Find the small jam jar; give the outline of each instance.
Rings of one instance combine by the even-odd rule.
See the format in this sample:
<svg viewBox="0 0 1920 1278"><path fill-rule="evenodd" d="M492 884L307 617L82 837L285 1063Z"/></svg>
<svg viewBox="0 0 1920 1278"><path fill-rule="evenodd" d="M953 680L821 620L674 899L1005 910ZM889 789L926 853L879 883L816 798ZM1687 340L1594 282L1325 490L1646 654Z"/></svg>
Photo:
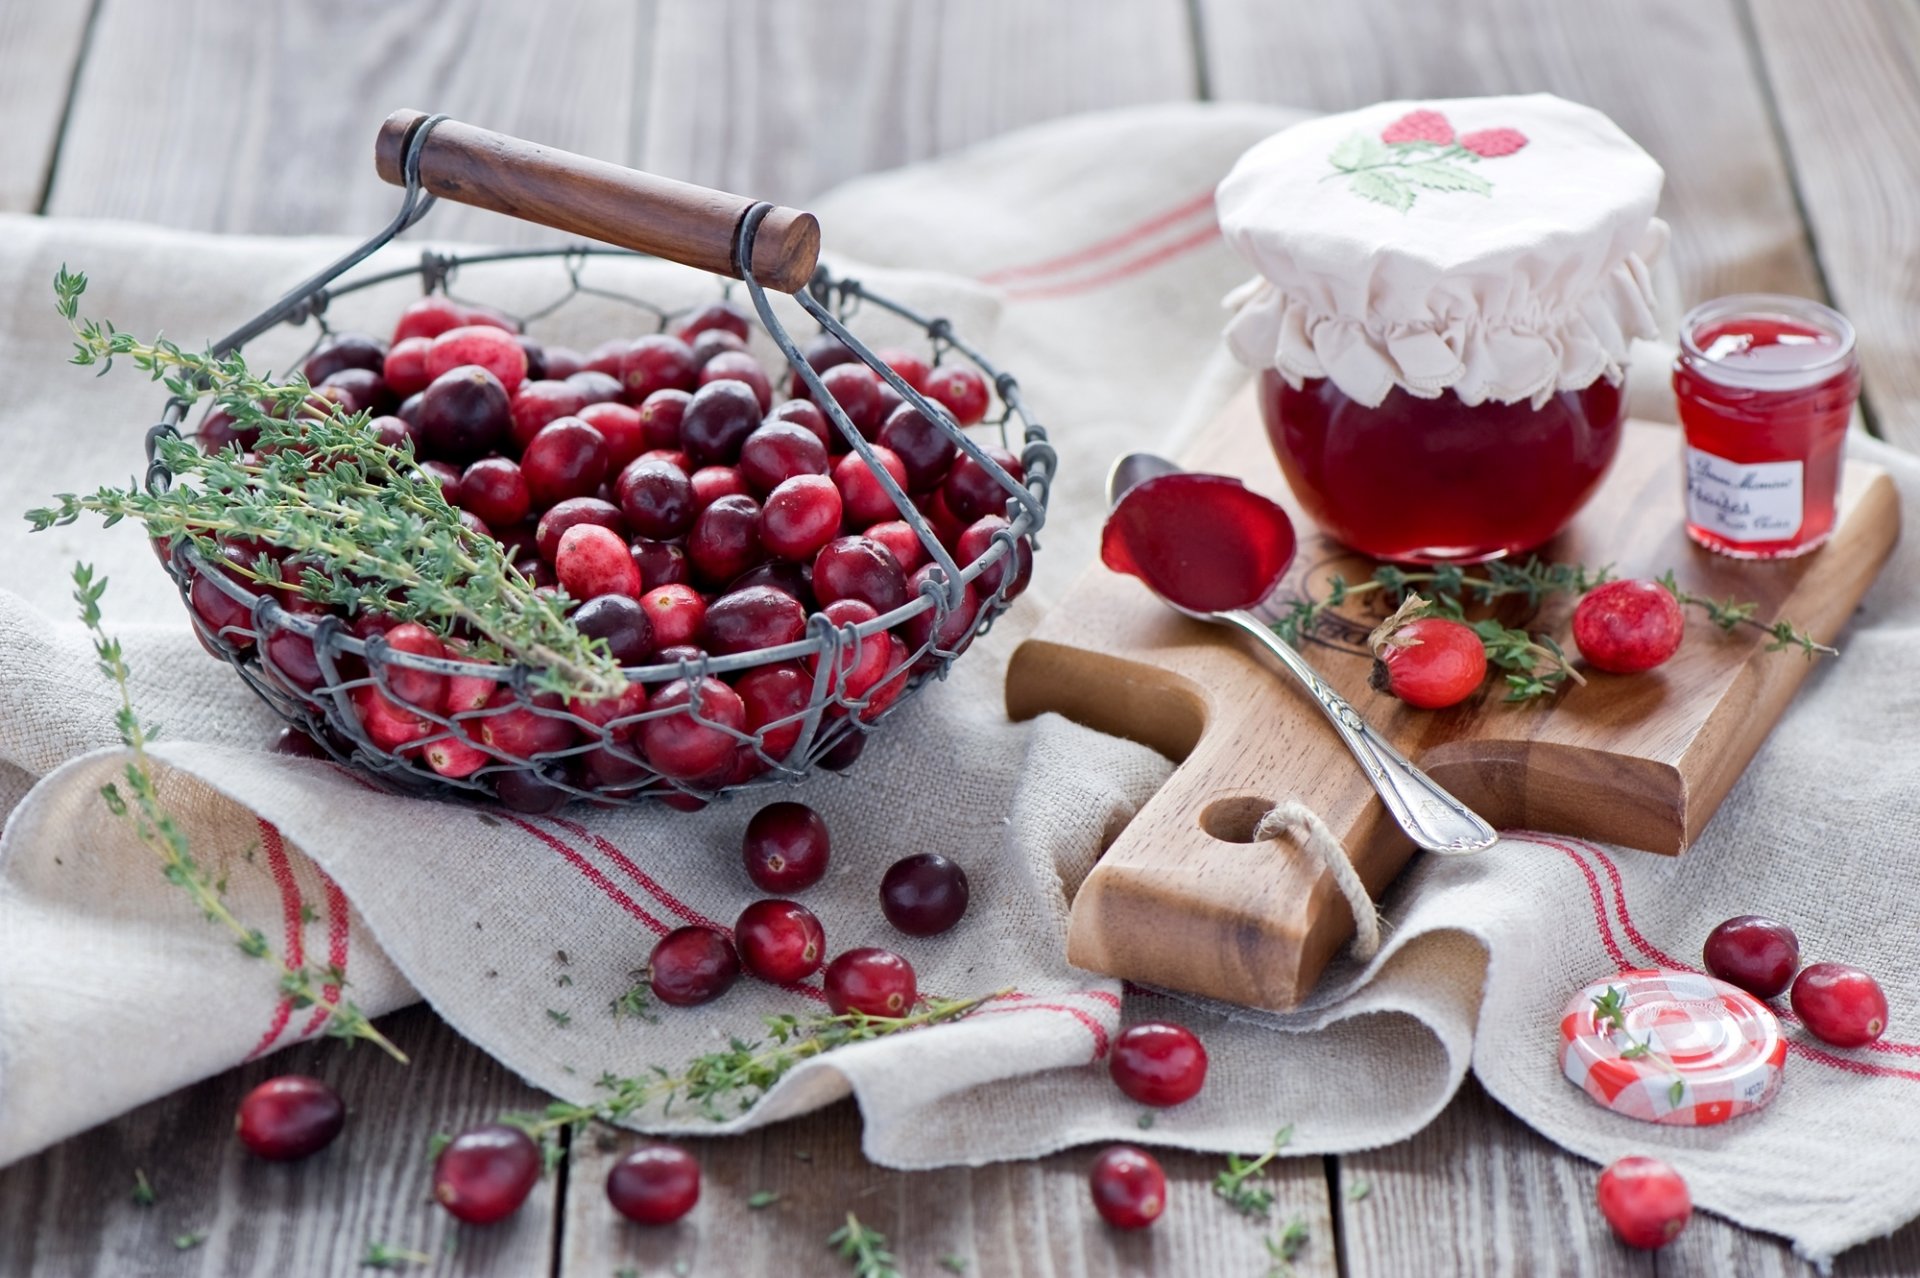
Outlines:
<svg viewBox="0 0 1920 1278"><path fill-rule="evenodd" d="M1860 382L1852 325L1833 309L1806 299L1773 295L1735 295L1695 307L1683 320L1673 379L1685 441L1687 532L1696 543L1734 558L1769 559L1797 556L1820 546L1833 532L1845 442Z"/></svg>
<svg viewBox="0 0 1920 1278"><path fill-rule="evenodd" d="M1279 466L1304 512L1332 537L1374 558L1417 563L1485 561L1537 548L1562 530L1601 484L1621 441L1630 343L1658 335L1650 266L1666 243L1666 226L1653 216L1664 177L1658 165L1603 114L1544 95L1385 104L1296 124L1243 154L1215 195L1223 234L1259 275L1229 297L1228 345L1258 375L1257 402Z"/></svg>

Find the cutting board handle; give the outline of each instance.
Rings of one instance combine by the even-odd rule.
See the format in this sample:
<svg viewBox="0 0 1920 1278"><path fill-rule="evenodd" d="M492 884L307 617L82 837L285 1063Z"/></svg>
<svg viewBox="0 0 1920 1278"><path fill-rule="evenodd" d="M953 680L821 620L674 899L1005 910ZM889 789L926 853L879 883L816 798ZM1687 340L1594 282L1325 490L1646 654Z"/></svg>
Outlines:
<svg viewBox="0 0 1920 1278"><path fill-rule="evenodd" d="M418 153L421 188L433 196L501 213L730 277L745 278L735 261L735 239L743 219L757 201L551 148L442 117L434 123ZM753 277L767 288L793 294L806 286L813 275L820 249L820 225L811 213L773 205L755 231L750 267ZM390 115L380 127L375 148L376 170L383 181L404 186L407 149L417 130L433 116L405 108Z"/></svg>

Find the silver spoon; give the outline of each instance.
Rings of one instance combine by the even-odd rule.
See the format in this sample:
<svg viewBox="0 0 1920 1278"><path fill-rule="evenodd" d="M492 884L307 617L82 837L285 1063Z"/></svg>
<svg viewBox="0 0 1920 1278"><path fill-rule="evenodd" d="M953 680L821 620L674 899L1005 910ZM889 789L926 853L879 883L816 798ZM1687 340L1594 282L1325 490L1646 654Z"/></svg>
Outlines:
<svg viewBox="0 0 1920 1278"><path fill-rule="evenodd" d="M1288 644L1252 608L1200 613L1163 599L1168 606L1188 617L1235 628L1252 637L1302 683L1358 761L1392 816L1419 848L1443 854L1474 852L1490 847L1499 837L1490 825L1411 762L1379 734ZM1107 493L1110 509L1130 489L1143 481L1182 470L1174 463L1151 453L1132 453L1117 460L1108 476Z"/></svg>

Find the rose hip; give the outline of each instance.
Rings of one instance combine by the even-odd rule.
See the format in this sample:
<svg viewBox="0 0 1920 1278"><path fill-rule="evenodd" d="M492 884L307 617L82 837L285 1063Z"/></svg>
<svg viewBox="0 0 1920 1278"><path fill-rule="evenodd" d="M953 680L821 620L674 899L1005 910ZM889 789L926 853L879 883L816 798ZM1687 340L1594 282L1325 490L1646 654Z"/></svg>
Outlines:
<svg viewBox="0 0 1920 1278"><path fill-rule="evenodd" d="M718 499L699 514L687 539L686 550L696 573L708 583L719 584L729 582L761 561L766 554L759 537L759 506L750 497L730 495Z"/></svg>
<svg viewBox="0 0 1920 1278"><path fill-rule="evenodd" d="M960 921L968 907L970 892L966 874L958 863L937 853L919 853L899 859L884 873L879 890L882 911L891 924L901 932L915 936L931 936L947 931Z"/></svg>
<svg viewBox="0 0 1920 1278"><path fill-rule="evenodd" d="M701 386L686 406L681 421L681 445L697 465L730 464L737 458L744 442L762 422L762 411L759 401L751 388L738 381L724 380Z"/></svg>
<svg viewBox="0 0 1920 1278"><path fill-rule="evenodd" d="M1792 1009L1813 1036L1833 1046L1848 1048L1864 1046L1881 1038L1888 1023L1888 1004L1880 985L1872 976L1857 967L1836 963L1815 963L1803 969L1793 981L1790 998Z"/></svg>
<svg viewBox="0 0 1920 1278"><path fill-rule="evenodd" d="M764 368L750 353L728 351L713 356L697 374L698 384L702 386L721 381L735 381L747 386L755 395L762 416L772 407L772 388Z"/></svg>
<svg viewBox="0 0 1920 1278"><path fill-rule="evenodd" d="M971 426L983 420L989 407L988 387L982 375L972 368L959 365L942 365L933 369L926 379L924 393L950 411L960 426Z"/></svg>
<svg viewBox="0 0 1920 1278"><path fill-rule="evenodd" d="M691 528L698 512L693 486L686 472L669 462L641 457L620 472L615 487L621 510L630 529L640 536L656 539L679 537Z"/></svg>
<svg viewBox="0 0 1920 1278"><path fill-rule="evenodd" d="M426 368L430 377L437 378L454 369L465 366L480 366L493 374L510 395L526 379L528 365L527 355L512 334L498 327L472 324L448 330L434 338L426 354Z"/></svg>
<svg viewBox="0 0 1920 1278"><path fill-rule="evenodd" d="M704 597L688 585L676 583L649 589L640 597L640 604L650 623L655 641L663 650L692 643L702 631L707 607Z"/></svg>
<svg viewBox="0 0 1920 1278"><path fill-rule="evenodd" d="M1208 1065L1208 1055L1197 1037L1185 1027L1167 1022L1145 1022L1129 1027L1114 1040L1110 1064L1111 1077L1122 1092L1132 1100L1149 1106L1166 1107L1181 1104L1199 1093L1204 1083Z"/></svg>
<svg viewBox="0 0 1920 1278"><path fill-rule="evenodd" d="M347 1113L340 1095L327 1084L310 1076L290 1075L272 1078L256 1086L241 1100L234 1126L239 1139L255 1156L272 1161L289 1161L305 1158L328 1146L342 1131Z"/></svg>
<svg viewBox="0 0 1920 1278"><path fill-rule="evenodd" d="M454 1217L468 1224L491 1224L513 1214L524 1202L538 1180L544 1160L536 1143L522 1130L502 1124L490 1124L461 1133L439 1154L434 1167L433 1192L435 1200Z"/></svg>
<svg viewBox="0 0 1920 1278"><path fill-rule="evenodd" d="M592 524L580 524L568 529L561 537L554 559L555 571L561 587L574 599L589 599L599 595L618 594L638 597L642 590L639 570L622 538L609 529Z"/></svg>
<svg viewBox="0 0 1920 1278"><path fill-rule="evenodd" d="M1374 642L1375 660L1368 684L1377 691L1388 693L1417 708L1436 709L1455 705L1475 693L1485 678L1487 667L1486 648L1477 633L1463 622L1437 617L1419 617L1396 628L1391 635Z"/></svg>
<svg viewBox="0 0 1920 1278"><path fill-rule="evenodd" d="M794 984L817 972L825 960L826 949L823 928L814 914L793 901L775 899L756 901L745 908L735 924L734 933L744 969L760 979L779 984Z"/></svg>
<svg viewBox="0 0 1920 1278"><path fill-rule="evenodd" d="M593 429L602 437L606 450L608 475L616 475L629 463L650 447L637 409L615 400L582 406L574 415Z"/></svg>
<svg viewBox="0 0 1920 1278"><path fill-rule="evenodd" d="M708 606L702 633L707 651L718 656L780 646L798 641L806 632L806 612L799 602L785 593L767 586L752 586L722 594Z"/></svg>
<svg viewBox="0 0 1920 1278"><path fill-rule="evenodd" d="M577 418L567 417L551 422L540 430L526 447L520 464L535 505L545 508L570 498L594 495L607 474L607 452L604 440L591 426Z"/></svg>
<svg viewBox="0 0 1920 1278"><path fill-rule="evenodd" d="M468 467L449 496L456 504L473 513L490 526L502 528L519 523L528 516L532 500L529 487L519 465L504 457L482 458Z"/></svg>
<svg viewBox="0 0 1920 1278"><path fill-rule="evenodd" d="M667 389L691 391L695 384L692 351L685 342L675 337L657 334L643 337L631 344L620 358L618 374L628 403L639 404L656 391Z"/></svg>
<svg viewBox="0 0 1920 1278"><path fill-rule="evenodd" d="M666 1143L655 1143L640 1147L619 1160L610 1170L606 1184L607 1198L616 1211L628 1220L645 1225L668 1225L686 1216L698 1202L700 1187L700 1170L697 1162L685 1149Z"/></svg>
<svg viewBox="0 0 1920 1278"><path fill-rule="evenodd" d="M906 575L889 552L877 542L862 536L844 536L829 542L814 559L813 591L822 605L849 598L861 601L883 614L902 606L908 599Z"/></svg>
<svg viewBox="0 0 1920 1278"><path fill-rule="evenodd" d="M670 932L655 945L648 962L648 977L653 992L662 1002L676 1006L694 1006L716 999L731 987L740 973L740 960L733 944L717 928L692 924Z"/></svg>
<svg viewBox="0 0 1920 1278"><path fill-rule="evenodd" d="M1604 583L1582 597L1574 610L1572 635L1583 657L1595 668L1612 673L1640 673L1662 664L1676 653L1684 635L1684 617L1680 604L1669 590L1653 581L1621 580Z"/></svg>
<svg viewBox="0 0 1920 1278"><path fill-rule="evenodd" d="M1709 973L1763 999L1772 999L1788 988L1799 965L1799 948L1796 935L1784 925L1759 916L1747 915L1728 919L1712 930L1704 944L1703 959Z"/></svg>
<svg viewBox="0 0 1920 1278"><path fill-rule="evenodd" d="M648 701L649 711L665 711L686 707L679 712L648 720L641 725L640 744L649 763L665 776L694 783L703 780L731 761L738 739L733 733L744 728L746 710L738 695L728 685L712 677L699 678L696 684L679 678L658 689Z"/></svg>
<svg viewBox="0 0 1920 1278"><path fill-rule="evenodd" d="M565 381L553 380L537 380L524 382L512 395L510 403L511 435L516 445L523 449L545 425L561 418L579 415L587 406L586 399L579 388Z"/></svg>
<svg viewBox="0 0 1920 1278"><path fill-rule="evenodd" d="M782 895L794 894L818 882L827 870L831 852L830 836L824 820L812 808L797 802L783 801L765 805L749 820L743 841L743 859L749 879L762 891Z"/></svg>
<svg viewBox="0 0 1920 1278"><path fill-rule="evenodd" d="M1601 1211L1618 1240L1631 1247L1650 1250L1666 1246L1683 1230L1691 1215L1691 1200L1685 1181L1675 1169L1656 1158L1632 1156L1617 1160L1600 1175L1595 1193Z"/></svg>
<svg viewBox="0 0 1920 1278"><path fill-rule="evenodd" d="M600 526L624 537L625 523L621 510L609 502L593 497L577 497L560 502L542 514L536 527L535 540L537 550L541 557L550 562L556 557L562 536L570 529L582 525Z"/></svg>
<svg viewBox="0 0 1920 1278"><path fill-rule="evenodd" d="M915 974L907 960L893 952L873 947L845 951L827 966L823 981L829 1007L837 1016L853 1011L872 1017L901 1018L909 1013L917 997Z"/></svg>
<svg viewBox="0 0 1920 1278"><path fill-rule="evenodd" d="M771 491L760 514L759 537L765 549L782 558L797 561L809 561L841 531L844 507L840 491L831 479L822 474L805 474L786 479Z"/></svg>
<svg viewBox="0 0 1920 1278"><path fill-rule="evenodd" d="M962 527L990 514L1004 514L1011 494L990 471L963 453L958 455L941 488L947 508ZM982 452L1017 482L1024 481L1024 469L1017 457L1006 449L991 445L982 445Z"/></svg>
<svg viewBox="0 0 1920 1278"><path fill-rule="evenodd" d="M1096 1157L1089 1174L1090 1193L1097 1212L1109 1226L1126 1231L1151 1226L1164 1211L1167 1199L1166 1176L1157 1161L1147 1152L1132 1146L1116 1145L1105 1150Z"/></svg>

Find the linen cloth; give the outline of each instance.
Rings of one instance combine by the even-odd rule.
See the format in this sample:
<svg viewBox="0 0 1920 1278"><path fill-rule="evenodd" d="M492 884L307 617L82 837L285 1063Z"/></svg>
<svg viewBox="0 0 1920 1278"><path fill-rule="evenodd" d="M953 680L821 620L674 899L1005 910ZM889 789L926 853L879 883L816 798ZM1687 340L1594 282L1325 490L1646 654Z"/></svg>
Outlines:
<svg viewBox="0 0 1920 1278"><path fill-rule="evenodd" d="M1336 962L1308 1007L1283 1017L1201 1007L1067 968L1062 958L1067 901L1107 840L1169 772L1165 759L1057 719L1006 723L999 684L1010 647L1093 555L1105 464L1124 449L1179 446L1244 378L1221 346L1221 297L1245 275L1213 225L1211 191L1242 150L1297 116L1261 108L1185 105L1063 120L926 165L853 182L815 203L830 248L872 265L871 284L949 314L1016 374L1061 451L1061 474L1033 588L985 639L883 732L854 769L778 793L819 807L835 836L832 872L802 899L823 918L831 949L883 944L909 956L929 993L1020 992L971 1020L840 1051L797 1069L733 1128L768 1122L854 1094L871 1158L896 1167L978 1164L1112 1138L1231 1152L1257 1149L1289 1122L1297 1154L1359 1149L1405 1139L1438 1114L1471 1066L1494 1096L1550 1139L1593 1160L1654 1152L1685 1173L1697 1204L1826 1257L1920 1215L1908 1152L1920 1127L1920 1006L1911 978L1920 946L1900 907L1915 889L1915 631L1920 628L1920 549L1900 547L1831 661L1819 667L1695 849L1679 860L1520 833L1477 857L1417 860L1388 897L1389 940L1367 965ZM32 536L9 514L0 535L0 1163L314 1029L310 1013L281 1012L269 973L203 920L104 808L95 791L123 765L110 722L114 703L67 602L67 567L81 557L110 571L106 625L124 638L142 714L164 725L165 798L186 817L198 856L228 872L231 907L289 950L342 962L360 1006L375 1014L425 996L454 1026L541 1088L583 1100L599 1072L675 1066L778 1013L817 1011L815 1000L745 979L720 1001L646 1022L608 1012L662 929L701 917L727 923L752 896L737 849L752 804L733 801L696 814L575 808L541 819L379 795L327 765L265 753L276 724L231 673L202 655L137 529L80 526ZM1795 1025L1784 1093L1763 1113L1714 1129L1662 1130L1604 1113L1559 1076L1556 1017L1569 993L1596 976L1645 963L1688 963L1715 922L1751 910L1791 921L1809 959L1851 960L1879 973L1893 1006L1888 1042L1857 1052L1822 1048ZM131 473L160 398L128 369L98 382L71 368L47 291L61 261L93 274L86 312L191 343L225 330L338 249L337 242L200 237L118 225L11 218L0 223L1 512ZM1123 1020L1166 1017L1192 1025L1213 1060L1206 1089L1143 1132L1101 1062ZM893 934L874 906L879 873L898 856L925 849L954 855L970 872L974 903L954 933L921 941ZM558 291L551 266L463 276L456 291L511 307ZM533 330L548 340L586 342L620 321L589 303ZM1920 463L1859 438L1854 451L1890 468L1909 508L1920 493ZM400 295L340 300L336 319L383 329ZM263 362L283 367L303 338L281 331L256 348ZM642 270L631 283L661 292L692 287L684 276ZM678 1110L649 1129L714 1131L707 1121ZM1658 406L1658 352L1640 381L1641 412Z"/></svg>

